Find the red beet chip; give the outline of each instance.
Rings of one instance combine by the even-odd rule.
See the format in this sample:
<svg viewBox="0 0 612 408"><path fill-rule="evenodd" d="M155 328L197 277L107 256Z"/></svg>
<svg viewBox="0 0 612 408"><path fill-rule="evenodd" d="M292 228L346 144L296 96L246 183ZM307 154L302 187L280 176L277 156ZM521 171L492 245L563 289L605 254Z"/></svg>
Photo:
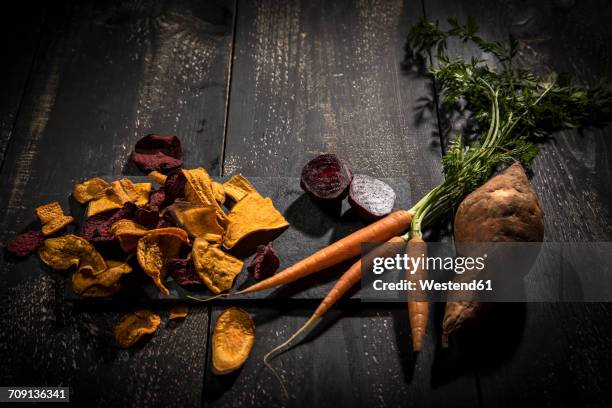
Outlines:
<svg viewBox="0 0 612 408"><path fill-rule="evenodd" d="M97 214L85 220L81 227L81 236L91 242L109 242L115 239L114 235L111 230L112 225L120 219L133 219L138 208L135 204L128 202L120 209L109 211L99 214Z"/></svg>
<svg viewBox="0 0 612 408"><path fill-rule="evenodd" d="M182 154L180 141L177 136L155 135L151 134L143 137L136 144L132 156L133 162L143 171L148 172L156 170L162 172L168 172L178 168L182 165L181 156Z"/></svg>
<svg viewBox="0 0 612 408"><path fill-rule="evenodd" d="M85 220L81 227L81 231L80 235L90 242L109 242L114 240L114 236L111 231L111 225L109 221L113 214L119 211L112 212L108 212L94 215Z"/></svg>
<svg viewBox="0 0 612 408"><path fill-rule="evenodd" d="M194 262L190 259L169 259L166 264L167 271L176 283L183 287L196 288L204 286L195 270Z"/></svg>
<svg viewBox="0 0 612 408"><path fill-rule="evenodd" d="M20 257L24 257L29 255L38 249L41 244L43 240L43 235L41 231L30 230L17 235L14 239L9 242L7 246L7 250L14 255Z"/></svg>
<svg viewBox="0 0 612 408"><path fill-rule="evenodd" d="M342 160L333 154L324 154L313 159L306 164L302 171L300 184L301 188L309 194L314 199L320 201L330 201L343 199L347 194L352 178L352 174L347 164Z"/></svg>
<svg viewBox="0 0 612 408"><path fill-rule="evenodd" d="M149 204L155 206L160 207L165 201L166 197L165 192L163 187L160 187L152 192L149 197Z"/></svg>
<svg viewBox="0 0 612 408"><path fill-rule="evenodd" d="M162 172L167 172L173 170L182 166L182 161L171 157L159 152L152 154L146 154L134 152L132 154L132 160L137 166L141 170L145 172L150 172L156 170Z"/></svg>
<svg viewBox="0 0 612 408"><path fill-rule="evenodd" d="M374 221L392 212L396 198L396 194L393 189L389 185L382 181L366 175L355 175L351 183L349 197L349 202L351 206L360 217L367 221Z"/></svg>
<svg viewBox="0 0 612 408"><path fill-rule="evenodd" d="M147 206L137 209L134 216L133 220L138 224L148 229L154 229L158 225L159 219L159 209L155 206L147 205Z"/></svg>
<svg viewBox="0 0 612 408"><path fill-rule="evenodd" d="M267 278L274 275L280 266L280 261L270 241L267 245L258 245L257 252L247 269L257 281Z"/></svg>
<svg viewBox="0 0 612 408"><path fill-rule="evenodd" d="M167 176L164 186L165 196L164 206L170 205L178 198L185 198L185 192L186 178L181 170L176 170Z"/></svg>

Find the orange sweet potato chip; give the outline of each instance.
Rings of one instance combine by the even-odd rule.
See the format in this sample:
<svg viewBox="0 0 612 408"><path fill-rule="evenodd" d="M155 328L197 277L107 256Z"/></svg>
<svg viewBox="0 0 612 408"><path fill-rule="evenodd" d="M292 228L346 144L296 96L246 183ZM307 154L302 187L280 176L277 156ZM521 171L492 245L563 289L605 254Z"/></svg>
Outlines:
<svg viewBox="0 0 612 408"><path fill-rule="evenodd" d="M149 195L151 188L151 183L133 183L131 180L124 178L111 183L113 190L120 199L123 205L126 202L132 202L138 206L143 206L147 204Z"/></svg>
<svg viewBox="0 0 612 408"><path fill-rule="evenodd" d="M100 197L106 189L110 188L110 184L100 178L96 177L75 185L73 191L73 196L75 200L82 204L85 204L90 201Z"/></svg>
<svg viewBox="0 0 612 408"><path fill-rule="evenodd" d="M220 225L225 226L227 222L227 216L215 198L211 179L207 172L202 167L190 170L183 170L186 179L185 192L185 199L195 205L200 205L206 207L214 207L219 221Z"/></svg>
<svg viewBox="0 0 612 408"><path fill-rule="evenodd" d="M213 373L219 375L227 374L241 367L247 359L253 346L255 338L255 327L253 322L247 312L239 308L231 307L222 312L219 316L215 324L212 339L212 365Z"/></svg>
<svg viewBox="0 0 612 408"><path fill-rule="evenodd" d="M42 233L46 236L51 235L61 230L74 221L73 217L65 215L59 203L57 201L38 207L35 211L42 225Z"/></svg>
<svg viewBox="0 0 612 408"><path fill-rule="evenodd" d="M256 192L255 188L246 178L239 174L233 176L227 181L223 185L226 196L230 197L233 201L237 203L249 193L252 192Z"/></svg>
<svg viewBox="0 0 612 408"><path fill-rule="evenodd" d="M167 178L167 176L163 174L158 171L151 171L147 176L150 180L154 181L163 186L164 185Z"/></svg>
<svg viewBox="0 0 612 408"><path fill-rule="evenodd" d="M179 228L160 228L150 231L138 241L137 248L137 258L140 265L144 272L152 278L155 284L165 296L170 293L163 283L166 273L166 262L168 259L177 258L182 244L188 242L188 237L186 232Z"/></svg>
<svg viewBox="0 0 612 408"><path fill-rule="evenodd" d="M242 261L224 252L218 247L210 244L202 239L196 239L193 245L192 252L192 256L196 271L202 281L213 293L217 294L223 291L230 289L236 276L241 272L243 264Z"/></svg>
<svg viewBox="0 0 612 408"><path fill-rule="evenodd" d="M100 213L115 209L119 209L123 207L123 203L112 188L108 188L101 193L101 196L96 199L90 201L87 210L87 216L88 218Z"/></svg>
<svg viewBox="0 0 612 408"><path fill-rule="evenodd" d="M178 223L194 238L203 238L210 242L222 243L225 228L219 225L215 206L208 206L194 205L186 201L178 201L167 208Z"/></svg>
<svg viewBox="0 0 612 408"><path fill-rule="evenodd" d="M98 198L90 201L87 211L87 218L96 214L114 209L120 209L126 202L131 202L140 207L146 205L149 199L149 194L151 190L151 183L134 183L130 180L125 178L111 182L111 187L104 190Z"/></svg>
<svg viewBox="0 0 612 408"><path fill-rule="evenodd" d="M83 238L75 235L70 234L61 237L46 239L38 251L39 256L44 263L55 270L65 270L75 265L81 268L89 267L94 275L106 270L107 266L105 261L92 244Z"/></svg>
<svg viewBox="0 0 612 408"><path fill-rule="evenodd" d="M161 323L161 317L147 310L139 310L127 315L114 327L113 332L116 341L119 346L123 348L128 348L133 346L140 342L146 335L153 334L157 329Z"/></svg>
<svg viewBox="0 0 612 408"><path fill-rule="evenodd" d="M213 194L215 199L219 205L223 205L225 201L225 193L224 189L223 184L214 181L212 182L212 186Z"/></svg>
<svg viewBox="0 0 612 408"><path fill-rule="evenodd" d="M129 219L120 219L112 225L111 230L113 234L119 241L121 248L126 252L130 252L136 249L139 239L148 233L148 230L144 227Z"/></svg>
<svg viewBox="0 0 612 408"><path fill-rule="evenodd" d="M223 244L225 248L230 249L242 240L247 237L258 232L273 232L283 230L290 225L283 216L274 206L270 198L263 198L256 192L250 192L234 205L228 215L228 225Z"/></svg>
<svg viewBox="0 0 612 408"><path fill-rule="evenodd" d="M181 320L186 318L188 314L188 307L185 305L178 305L170 310L169 317L170 320Z"/></svg>
<svg viewBox="0 0 612 408"><path fill-rule="evenodd" d="M130 273L133 269L127 263L110 260L105 262L107 263L107 269L97 274L92 273L91 266L84 266L73 273L72 278L72 288L75 294L84 297L109 297L117 293L122 289L119 280L124 274Z"/></svg>

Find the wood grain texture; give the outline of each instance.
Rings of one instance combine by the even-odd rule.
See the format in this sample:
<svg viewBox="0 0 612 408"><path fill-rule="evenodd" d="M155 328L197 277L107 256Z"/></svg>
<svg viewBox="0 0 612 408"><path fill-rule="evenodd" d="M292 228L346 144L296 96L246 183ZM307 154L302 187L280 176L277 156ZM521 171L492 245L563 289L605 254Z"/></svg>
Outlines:
<svg viewBox="0 0 612 408"><path fill-rule="evenodd" d="M346 159L355 172L381 177L405 177L411 182L412 202L441 181L439 139L435 136L436 124L431 117L415 118L419 97L429 97L428 81L404 74L401 69L404 42L410 22L421 16L421 4L417 2L387 1L239 1L224 174L240 172L248 176L297 176L306 162L320 153L333 152ZM238 373L224 379L207 373L205 406L394 406L409 403L424 406L474 406L478 404L473 373L455 371L449 376L443 375L444 365L436 355L434 327L430 326L425 350L417 356L409 351L411 342L405 305L370 311L356 304L341 311L333 310L309 341L274 360L290 390L290 400L284 400L280 386L261 362L264 354L296 330L314 310L314 305L281 304L276 307L247 307L257 325L257 340L246 366ZM332 241L346 234L342 231L334 231ZM213 321L222 308L214 307Z"/></svg>
<svg viewBox="0 0 612 408"><path fill-rule="evenodd" d="M176 133L181 137L187 166L201 165L218 173L224 133L226 95L233 30L233 2L202 3L194 1L132 2L56 2L50 10L41 36L42 40L0 179L1 238L3 242L34 220L33 209L40 204L57 199L67 211L73 203L67 199L74 183L95 175L139 173L127 162L133 143L147 132ZM5 384L66 385L73 387L71 399L78 405L117 406L196 406L201 403L209 311L194 309L186 322L174 328L165 321L150 343L139 349L120 352L113 344L110 329L126 310L124 304L112 309L89 308L84 309L63 300L65 276L4 257L1 269L3 311L0 334L2 347L1 383Z"/></svg>
<svg viewBox="0 0 612 408"><path fill-rule="evenodd" d="M14 5L9 12L3 12L1 16L0 33L0 52L4 57L3 62L0 66L0 88L2 92L0 96L0 169L4 159L7 145L8 145L23 96L25 87L40 40L40 29L42 25L45 7L36 7L36 3L32 1L25 1Z"/></svg>
<svg viewBox="0 0 612 408"><path fill-rule="evenodd" d="M612 308L607 304L561 304L531 303L526 305L504 305L500 311L499 322L465 338L456 352L466 355L461 363L474 368L478 373L484 406L609 406L612 400L607 385L611 380L612 352L609 346L612 335ZM486 39L506 40L511 32L520 42L518 58L522 65L541 73L552 69L558 72L569 72L586 82L608 77L612 67L612 36L606 22L612 17L612 7L609 2L593 0L583 2L563 1L517 1L497 2L471 1L449 2L426 0L425 11L429 19L442 21L454 16L462 20L473 15ZM609 241L612 236L611 220L612 202L612 128L559 132L551 143L543 144L541 153L534 163L532 183L538 194L545 214L545 240L550 241ZM449 50L465 57L483 56L472 47L455 42Z"/></svg>

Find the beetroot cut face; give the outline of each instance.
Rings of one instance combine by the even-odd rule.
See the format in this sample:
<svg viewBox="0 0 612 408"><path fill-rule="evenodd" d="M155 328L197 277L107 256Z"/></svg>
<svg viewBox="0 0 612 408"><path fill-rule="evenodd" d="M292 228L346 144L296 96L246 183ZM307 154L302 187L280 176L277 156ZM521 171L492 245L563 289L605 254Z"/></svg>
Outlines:
<svg viewBox="0 0 612 408"><path fill-rule="evenodd" d="M352 178L352 174L346 162L339 158L333 154L323 154L309 161L302 170L300 187L314 199L320 201L329 201L340 200L346 197Z"/></svg>
<svg viewBox="0 0 612 408"><path fill-rule="evenodd" d="M391 213L393 209L396 197L396 193L389 185L382 181L366 175L355 175L351 183L349 195L349 203L359 217L367 221L374 221Z"/></svg>

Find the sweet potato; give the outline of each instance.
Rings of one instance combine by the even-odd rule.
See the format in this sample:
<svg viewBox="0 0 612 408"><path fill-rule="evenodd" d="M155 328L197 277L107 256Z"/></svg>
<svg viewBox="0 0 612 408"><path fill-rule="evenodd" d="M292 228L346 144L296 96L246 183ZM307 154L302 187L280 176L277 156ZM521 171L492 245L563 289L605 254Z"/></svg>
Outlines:
<svg viewBox="0 0 612 408"><path fill-rule="evenodd" d="M467 196L459 206L455 216L454 227L454 237L456 243L467 242L539 242L543 241L544 227L543 213L536 194L530 184L523 168L520 164L516 163L509 167L504 171ZM443 326L442 344L446 347L450 335L465 327L472 325L480 319L487 310L487 304L470 301L453 301L446 304Z"/></svg>

